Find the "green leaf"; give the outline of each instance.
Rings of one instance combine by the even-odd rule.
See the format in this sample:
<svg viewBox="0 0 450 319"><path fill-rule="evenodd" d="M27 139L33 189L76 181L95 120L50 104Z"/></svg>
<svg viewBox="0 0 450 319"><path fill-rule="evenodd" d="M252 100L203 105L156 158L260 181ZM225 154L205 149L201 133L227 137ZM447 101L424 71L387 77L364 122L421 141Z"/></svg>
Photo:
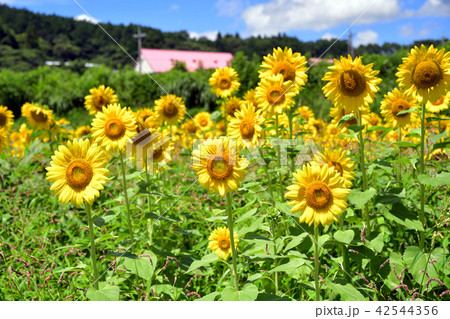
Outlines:
<svg viewBox="0 0 450 319"><path fill-rule="evenodd" d="M258 293L258 288L253 284L248 284L241 288L243 289L238 291L233 287L228 287L223 290L221 294L223 302L224 301L253 301L257 299Z"/></svg>
<svg viewBox="0 0 450 319"><path fill-rule="evenodd" d="M333 291L340 295L343 301L365 301L366 299L353 285L349 284L348 283L344 285L336 283L334 283L331 281L327 281L329 285Z"/></svg>
<svg viewBox="0 0 450 319"><path fill-rule="evenodd" d="M352 125L348 126L348 128L349 129L356 133L363 130L365 127L361 125Z"/></svg>
<svg viewBox="0 0 450 319"><path fill-rule="evenodd" d="M370 188L364 192L361 191L357 189L352 189L349 194L348 197L349 202L355 206L357 208L361 208L376 194L376 190L374 188Z"/></svg>
<svg viewBox="0 0 450 319"><path fill-rule="evenodd" d="M95 289L94 287L90 287L87 292L86 295L89 300L94 301L119 301L120 291L119 287L111 285L106 282L100 282L99 285L99 290Z"/></svg>
<svg viewBox="0 0 450 319"><path fill-rule="evenodd" d="M416 108L413 108L399 112L398 112L396 116L407 114L414 112L419 110L419 109L415 107Z"/></svg>
<svg viewBox="0 0 450 319"><path fill-rule="evenodd" d="M355 235L355 233L351 230L341 231L343 230L339 230L334 233L334 237L337 241L342 243L349 244L353 239Z"/></svg>
<svg viewBox="0 0 450 319"><path fill-rule="evenodd" d="M271 269L269 272L269 273L278 272L287 272L297 268L305 264L305 260L302 258L295 257L290 259L290 261L286 263Z"/></svg>
<svg viewBox="0 0 450 319"><path fill-rule="evenodd" d="M308 235L309 234L305 232L293 238L286 246L284 250L285 252L299 245Z"/></svg>
<svg viewBox="0 0 450 319"><path fill-rule="evenodd" d="M206 295L201 298L197 299L194 300L196 301L215 301L215 298L219 295L221 294L218 292L213 292L211 293L210 293Z"/></svg>
<svg viewBox="0 0 450 319"><path fill-rule="evenodd" d="M367 132L376 131L384 131L388 128L381 126L372 126L367 128Z"/></svg>
<svg viewBox="0 0 450 319"><path fill-rule="evenodd" d="M440 120L441 121L449 121L450 119L450 118L445 118L433 117L430 117L426 118L427 123L428 122L432 121L436 121Z"/></svg>
<svg viewBox="0 0 450 319"><path fill-rule="evenodd" d="M154 272L154 265L152 265L152 262L157 259L153 258L151 263L148 257L142 257L138 259L131 259L129 258L125 259L124 263L124 267L132 273L140 277L145 280L149 281L152 277Z"/></svg>
<svg viewBox="0 0 450 319"><path fill-rule="evenodd" d="M340 128L341 124L342 124L354 118L355 116L355 114L353 113L349 113L351 114L344 115L339 122L338 125Z"/></svg>
<svg viewBox="0 0 450 319"><path fill-rule="evenodd" d="M198 268L200 268L210 264L218 260L218 257L216 253L210 253L212 254L205 255L202 259L198 260L195 260L190 266L187 272L188 273L197 269Z"/></svg>
<svg viewBox="0 0 450 319"><path fill-rule="evenodd" d="M135 259L139 258L138 256L128 251L123 252L121 251L109 251L111 250L107 251L106 255L111 256L121 257L125 257Z"/></svg>
<svg viewBox="0 0 450 319"><path fill-rule="evenodd" d="M102 218L98 217L94 219L93 222L97 227L101 227L105 224L105 220Z"/></svg>
<svg viewBox="0 0 450 319"><path fill-rule="evenodd" d="M448 147L450 144L450 139L447 139L442 142L434 144L432 149L433 151L437 149L442 149Z"/></svg>
<svg viewBox="0 0 450 319"><path fill-rule="evenodd" d="M401 203L399 202L393 204L391 210L387 211L384 215L387 219L397 222L399 224L404 225L408 229L423 231L423 227L418 219L418 215L412 212Z"/></svg>
<svg viewBox="0 0 450 319"><path fill-rule="evenodd" d="M420 145L419 144L408 141L398 141L391 144L398 146L396 147L405 148L416 148Z"/></svg>
<svg viewBox="0 0 450 319"><path fill-rule="evenodd" d="M433 177L423 174L419 175L418 178L419 182L424 185L435 186L446 185L450 185L450 173L446 172L437 175Z"/></svg>
<svg viewBox="0 0 450 319"><path fill-rule="evenodd" d="M372 249L379 253L382 252L384 245L384 234L382 233L378 233L378 235L374 238L367 241L367 246Z"/></svg>

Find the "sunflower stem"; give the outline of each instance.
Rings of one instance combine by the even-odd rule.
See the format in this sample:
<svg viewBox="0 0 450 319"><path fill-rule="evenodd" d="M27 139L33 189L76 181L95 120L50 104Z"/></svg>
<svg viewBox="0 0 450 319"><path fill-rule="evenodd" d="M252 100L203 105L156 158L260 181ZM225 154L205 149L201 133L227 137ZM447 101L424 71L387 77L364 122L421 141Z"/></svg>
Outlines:
<svg viewBox="0 0 450 319"><path fill-rule="evenodd" d="M315 300L318 301L320 300L319 276L319 246L318 242L319 238L319 231L318 226L314 226L314 270L315 290L315 296L316 294Z"/></svg>
<svg viewBox="0 0 450 319"><path fill-rule="evenodd" d="M96 256L95 243L94 232L94 228L91 213L91 205L86 202L85 203L85 208L88 219L88 222L90 234L90 252L93 271L93 284L95 288L95 289L99 290L98 279L99 277L98 272Z"/></svg>
<svg viewBox="0 0 450 319"><path fill-rule="evenodd" d="M127 191L125 166L124 159L124 155L122 151L120 153L122 176L123 177L122 182L123 190L126 204L127 220L129 231L129 235L130 233L131 240L133 240L133 229L131 219L130 207L129 202L128 195Z"/></svg>
<svg viewBox="0 0 450 319"><path fill-rule="evenodd" d="M360 161L360 165L362 176L362 192L366 191L367 187L367 179L365 166L364 149L364 143L363 130L360 130L358 133L359 138L358 142L359 142ZM365 221L367 228L367 232L369 235L371 230L370 223L370 217L368 208L368 204L366 204L363 209L363 213L365 220ZM358 126L362 126L362 117L361 110L359 107L358 112Z"/></svg>
<svg viewBox="0 0 450 319"><path fill-rule="evenodd" d="M343 263L344 277L348 276L350 272L349 265L349 261L348 252L345 244L341 244L342 253L343 257ZM340 230L343 231L344 229L344 211L339 218L339 220Z"/></svg>
<svg viewBox="0 0 450 319"><path fill-rule="evenodd" d="M269 193L270 194L270 198L275 202L273 195L273 192L271 178L269 172L268 163L265 162L262 151L261 147L258 147L259 152L261 157L264 161L265 165L264 165L266 177L267 177Z"/></svg>
<svg viewBox="0 0 450 319"><path fill-rule="evenodd" d="M288 113L289 127L289 133L290 139L292 142L293 136L293 117L294 111L290 110ZM295 166L295 157L292 157L291 160L291 172L294 172Z"/></svg>
<svg viewBox="0 0 450 319"><path fill-rule="evenodd" d="M420 174L424 174L425 170L425 103L422 103L421 116L421 133L420 156ZM424 228L425 228L424 208L425 204L425 188L423 184L420 184L420 206L419 219ZM424 246L424 232L420 231L419 234L419 246L422 250Z"/></svg>
<svg viewBox="0 0 450 319"><path fill-rule="evenodd" d="M148 228L149 236L149 245L152 246L153 225L151 216L148 219L149 224ZM149 214L153 214L152 213L151 194L150 193L147 193L147 198L148 210ZM146 176L147 188L148 192L150 191L150 176L148 172L148 166L146 162Z"/></svg>
<svg viewBox="0 0 450 319"><path fill-rule="evenodd" d="M280 201L283 202L284 198L283 193L282 176L280 172L279 175L279 185ZM281 168L281 145L278 145L277 150L277 158L278 168ZM279 126L279 116L280 115L276 114L276 129L277 137L280 137Z"/></svg>
<svg viewBox="0 0 450 319"><path fill-rule="evenodd" d="M237 266L237 253L234 241L233 221L232 210L232 200L231 193L227 193L226 195L227 207L227 214L228 216L227 221L230 235L230 239L232 252L233 272L234 284L236 290L238 291L239 289L238 279Z"/></svg>
<svg viewBox="0 0 450 319"><path fill-rule="evenodd" d="M400 186L402 179L402 166L401 162L399 162L398 169L399 169L398 174L398 182ZM400 128L399 126L398 131L398 141L401 142L402 138L401 126ZM401 148L399 145L399 156L398 158L400 161L401 157Z"/></svg>
<svg viewBox="0 0 450 319"><path fill-rule="evenodd" d="M227 103L227 98L221 103L225 103L223 104L224 110L224 115L223 113L224 119L225 132L224 134L226 137L227 133L227 113L226 106L227 108L226 101Z"/></svg>

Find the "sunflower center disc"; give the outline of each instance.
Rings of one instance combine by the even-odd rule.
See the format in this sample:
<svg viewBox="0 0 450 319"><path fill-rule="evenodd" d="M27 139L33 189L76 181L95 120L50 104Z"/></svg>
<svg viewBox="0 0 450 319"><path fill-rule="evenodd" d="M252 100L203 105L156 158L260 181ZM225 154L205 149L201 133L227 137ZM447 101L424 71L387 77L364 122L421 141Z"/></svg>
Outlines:
<svg viewBox="0 0 450 319"><path fill-rule="evenodd" d="M278 62L274 69L274 74L282 74L284 78L284 81L289 81L287 80L294 81L295 79L295 70L294 66L290 63L286 61Z"/></svg>
<svg viewBox="0 0 450 319"><path fill-rule="evenodd" d="M194 133L196 132L196 128L195 124L189 122L186 126L187 131L190 133Z"/></svg>
<svg viewBox="0 0 450 319"><path fill-rule="evenodd" d="M231 86L231 81L229 77L220 77L218 81L218 85L220 89L225 90L230 88Z"/></svg>
<svg viewBox="0 0 450 319"><path fill-rule="evenodd" d="M279 87L273 87L268 90L267 95L268 103L276 105L281 104L284 102L285 98L283 89Z"/></svg>
<svg viewBox="0 0 450 319"><path fill-rule="evenodd" d="M422 89L427 89L434 86L439 83L442 78L442 72L439 66L433 61L423 61L418 63L413 72L412 77L414 84L418 87Z"/></svg>
<svg viewBox="0 0 450 319"><path fill-rule="evenodd" d="M343 170L342 165L338 162L334 161L330 161L328 164L329 167L335 167L333 168L339 172L342 177L343 175Z"/></svg>
<svg viewBox="0 0 450 319"><path fill-rule="evenodd" d="M108 105L109 101L109 100L102 95L97 95L95 99L94 106L95 106L97 110L102 111L103 107Z"/></svg>
<svg viewBox="0 0 450 319"><path fill-rule="evenodd" d="M207 119L202 119L202 121L200 123L201 126L205 127L209 124L208 123Z"/></svg>
<svg viewBox="0 0 450 319"><path fill-rule="evenodd" d="M125 135L126 129L125 125L124 124L121 120L117 119L111 119L106 122L105 129L105 135L111 140L117 140L121 138Z"/></svg>
<svg viewBox="0 0 450 319"><path fill-rule="evenodd" d="M399 113L410 109L410 106L408 102L402 99L398 99L400 100L396 100L392 105L392 113L395 117L400 118L406 117L410 115L410 113L398 114Z"/></svg>
<svg viewBox="0 0 450 319"><path fill-rule="evenodd" d="M163 153L163 149L164 148L160 147L154 150L153 151L153 159L158 162L160 162L162 158Z"/></svg>
<svg viewBox="0 0 450 319"><path fill-rule="evenodd" d="M31 112L31 116L35 121L39 123L43 123L47 122L48 117L45 113L36 111L37 110L32 110Z"/></svg>
<svg viewBox="0 0 450 319"><path fill-rule="evenodd" d="M178 109L176 105L173 104L175 103L170 102L164 106L164 112L165 116L169 117L173 117L177 115L178 113Z"/></svg>
<svg viewBox="0 0 450 319"><path fill-rule="evenodd" d="M321 182L317 182L312 184L307 188L305 193L307 205L315 209L322 209L330 206L333 200L332 195L327 185Z"/></svg>
<svg viewBox="0 0 450 319"><path fill-rule="evenodd" d="M340 75L340 87L343 94L349 96L355 97L358 96L364 92L366 87L366 80L360 72L353 70L347 70Z"/></svg>
<svg viewBox="0 0 450 319"><path fill-rule="evenodd" d="M229 240L225 239L221 239L223 240L219 241L219 247L224 250L228 249L230 247L230 243Z"/></svg>
<svg viewBox="0 0 450 319"><path fill-rule="evenodd" d="M215 157L207 161L207 169L210 176L216 179L223 180L227 178L232 172L233 168L233 166L228 164L228 160L220 156L215 156Z"/></svg>
<svg viewBox="0 0 450 319"><path fill-rule="evenodd" d="M248 120L245 120L241 122L240 127L241 136L245 139L251 139L254 135L255 131L254 127L253 122Z"/></svg>
<svg viewBox="0 0 450 319"><path fill-rule="evenodd" d="M5 115L2 113L0 113L0 127L2 127L6 125L6 115Z"/></svg>
<svg viewBox="0 0 450 319"><path fill-rule="evenodd" d="M436 105L440 105L443 104L444 100L444 96L442 96L442 97L437 100L438 101L432 102L431 102L432 104L438 106ZM0 126L1 124L1 119L0 121ZM0 116L1 118L1 114Z"/></svg>
<svg viewBox="0 0 450 319"><path fill-rule="evenodd" d="M237 110L240 110L240 105L237 103L232 102L227 104L227 114L232 117L235 117L235 115L234 115Z"/></svg>
<svg viewBox="0 0 450 319"><path fill-rule="evenodd" d="M66 179L69 186L73 189L78 190L82 190L86 188L92 180L93 174L93 170L90 164L85 161L80 159L76 159L70 163L66 170Z"/></svg>

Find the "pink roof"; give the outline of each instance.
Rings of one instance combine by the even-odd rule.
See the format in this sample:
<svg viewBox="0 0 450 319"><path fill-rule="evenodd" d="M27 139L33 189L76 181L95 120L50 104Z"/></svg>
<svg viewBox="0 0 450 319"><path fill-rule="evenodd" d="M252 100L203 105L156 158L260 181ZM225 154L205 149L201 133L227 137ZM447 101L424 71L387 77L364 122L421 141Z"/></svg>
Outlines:
<svg viewBox="0 0 450 319"><path fill-rule="evenodd" d="M224 67L230 64L233 57L232 53L220 52L212 52L190 51L172 50L150 49L141 49L141 53L150 65L154 72L165 72L171 70L176 60L177 61L185 62L188 71L193 71L199 68L199 61L201 61L202 67L205 69Z"/></svg>

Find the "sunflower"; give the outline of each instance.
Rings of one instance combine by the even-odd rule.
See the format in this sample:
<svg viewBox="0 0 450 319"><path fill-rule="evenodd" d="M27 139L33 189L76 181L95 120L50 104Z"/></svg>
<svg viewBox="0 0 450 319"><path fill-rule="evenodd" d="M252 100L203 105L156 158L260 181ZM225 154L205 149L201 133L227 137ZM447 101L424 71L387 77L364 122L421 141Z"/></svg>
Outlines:
<svg viewBox="0 0 450 319"><path fill-rule="evenodd" d="M216 135L219 136L224 135L226 133L225 130L225 122L226 121L222 120L218 122L217 121L215 128L216 126Z"/></svg>
<svg viewBox="0 0 450 319"><path fill-rule="evenodd" d="M426 110L429 112L434 113L438 113L444 110L448 109L448 107L450 103L450 89L446 94L441 96L439 99L434 102L433 103L430 99L426 104Z"/></svg>
<svg viewBox="0 0 450 319"><path fill-rule="evenodd" d="M416 100L414 97L407 95L396 88L385 95L383 100L381 103L381 113L384 118L386 122L391 124L395 127L403 127L408 124L414 123L419 119L415 111L409 113L399 114L398 113L412 109L417 107Z"/></svg>
<svg viewBox="0 0 450 319"><path fill-rule="evenodd" d="M258 101L257 102L256 95L256 89L250 89L244 94L243 99L246 102L248 102L254 105L256 112L259 108Z"/></svg>
<svg viewBox="0 0 450 319"><path fill-rule="evenodd" d="M447 150L443 149L437 149L435 150L429 154L428 158L432 161L448 161L450 158L449 153Z"/></svg>
<svg viewBox="0 0 450 319"><path fill-rule="evenodd" d="M240 86L238 74L233 68L229 67L223 68L217 68L209 79L209 83L212 88L212 92L216 94L217 97L224 98L231 96L234 92L238 90Z"/></svg>
<svg viewBox="0 0 450 319"><path fill-rule="evenodd" d="M3 150L7 148L9 144L8 138L6 130L2 129L0 129L0 154L1 154Z"/></svg>
<svg viewBox="0 0 450 319"><path fill-rule="evenodd" d="M11 144L12 148L11 152L13 156L20 157L21 159L24 155L25 147L30 144L31 139L31 135L32 131L28 129L25 123L23 123L20 127L18 133L17 131L11 132L10 137Z"/></svg>
<svg viewBox="0 0 450 319"><path fill-rule="evenodd" d="M372 111L369 115L369 122L370 126L380 126L382 123L382 121L380 117L377 113L373 112Z"/></svg>
<svg viewBox="0 0 450 319"><path fill-rule="evenodd" d="M290 81L299 91L304 86L308 78L306 72L307 68L306 65L307 63L306 58L297 52L293 53L292 49L285 47L284 50L279 47L273 50L273 55L270 54L264 57L264 60L261 65L261 70L259 70L259 77L262 78L272 75L282 74L284 81Z"/></svg>
<svg viewBox="0 0 450 319"><path fill-rule="evenodd" d="M311 226L313 224L317 227L320 223L324 226L338 220L338 217L347 206L346 198L351 191L345 187L345 180L334 167L330 167L326 165L321 166L315 162L310 162L308 165L304 165L302 169L298 169L293 175L296 181L294 184L287 187L288 191L285 195L285 198L291 200L288 204L292 206L291 212L295 213L300 212L300 223L304 222Z"/></svg>
<svg viewBox="0 0 450 319"><path fill-rule="evenodd" d="M47 179L52 185L50 189L55 192L55 194L62 203L66 203L70 201L75 205L81 206L84 199L87 203L92 204L95 198L99 196L99 190L103 189L103 184L107 181L108 169L105 168L107 163L105 154L101 148L95 144L90 144L89 140L85 139L76 139L72 142L70 141L65 145L60 145L58 149L53 156L49 167L46 167L47 173Z"/></svg>
<svg viewBox="0 0 450 319"><path fill-rule="evenodd" d="M14 117L12 111L11 111L5 106L1 106L0 104L0 129L8 130L12 127L13 123L13 119Z"/></svg>
<svg viewBox="0 0 450 319"><path fill-rule="evenodd" d="M324 149L322 153L318 153L314 155L314 160L321 166L326 164L330 167L334 167L335 170L339 172L341 176L346 180L344 184L346 188L350 188L352 185L351 181L355 178L355 174L353 171L355 168L355 162L351 161L344 151L340 149L333 150L329 149Z"/></svg>
<svg viewBox="0 0 450 319"><path fill-rule="evenodd" d="M326 123L321 119L314 119L311 124L315 129L315 131L319 136L323 136L326 130Z"/></svg>
<svg viewBox="0 0 450 319"><path fill-rule="evenodd" d="M116 150L123 151L129 138L135 135L136 131L135 115L133 113L130 109L123 108L118 104L110 104L104 108L102 112L98 112L92 122L92 136L98 144L105 148L107 152L112 152Z"/></svg>
<svg viewBox="0 0 450 319"><path fill-rule="evenodd" d="M294 118L298 121L300 117L305 119L305 123L304 124L312 123L315 119L315 116L311 109L307 106L302 106L298 108L295 113L299 114Z"/></svg>
<svg viewBox="0 0 450 319"><path fill-rule="evenodd" d="M75 137L77 138L81 138L90 135L92 133L91 130L91 126L89 125L84 125L86 126L81 126L77 128L75 132Z"/></svg>
<svg viewBox="0 0 450 319"><path fill-rule="evenodd" d="M25 103L22 107L22 116L27 118L31 126L40 129L44 130L48 130L54 125L54 121L52 113L52 110L45 109L39 106L28 103Z"/></svg>
<svg viewBox="0 0 450 319"><path fill-rule="evenodd" d="M172 94L170 94L165 96L161 96L159 99L155 101L155 109L156 115L160 123L166 122L170 125L176 124L183 120L186 109L185 105L182 98Z"/></svg>
<svg viewBox="0 0 450 319"><path fill-rule="evenodd" d="M332 102L334 106L341 108L346 108L354 111L363 106L368 106L373 100L375 93L379 91L378 85L382 80L375 76L380 72L372 69L373 63L363 66L361 57L356 57L354 61L349 54L348 58L341 56L340 61L335 59L334 65L328 68L332 71L328 71L321 80L329 82L323 88L324 95Z"/></svg>
<svg viewBox="0 0 450 319"><path fill-rule="evenodd" d="M168 132L163 132L156 130L151 131L147 129L143 132L147 132L147 138L149 138L149 143L144 147L143 154L143 165L144 170L148 163L148 172L152 174L159 171L163 171L167 168L167 164L172 161L173 143L170 138Z"/></svg>
<svg viewBox="0 0 450 319"><path fill-rule="evenodd" d="M193 151L193 163L192 168L196 171L200 184L212 192L216 192L223 196L227 193L238 189L238 185L244 178L246 173L245 169L250 163L243 157L239 157L238 151L231 141L226 137L221 138L208 139L198 146L198 149Z"/></svg>
<svg viewBox="0 0 450 319"><path fill-rule="evenodd" d="M261 137L262 133L262 129L261 125L264 121L264 117L260 116L261 110L255 111L253 104L247 102L242 105L241 109L235 113L236 117L231 120L228 127L228 136L231 138L236 140L238 147L243 148L241 147L251 148L256 145Z"/></svg>
<svg viewBox="0 0 450 319"><path fill-rule="evenodd" d="M293 86L291 81L284 81L283 75L279 74L277 75L269 75L266 77L262 78L256 90L255 96L261 109L265 112L267 111L271 113L282 114L284 110L292 106L295 102L292 98L298 94L298 90Z"/></svg>
<svg viewBox="0 0 450 319"><path fill-rule="evenodd" d="M416 97L419 102L437 101L450 90L450 52L445 52L445 49L438 50L431 45L428 49L422 44L420 49L416 46L412 49L406 58L403 58L403 62L398 68L396 75L398 77L397 81L406 94Z"/></svg>
<svg viewBox="0 0 450 319"><path fill-rule="evenodd" d="M226 113L228 119L229 118L234 118L235 116L235 112L241 109L241 106L243 102L240 98L236 97L231 97L222 102L221 108L222 114Z"/></svg>
<svg viewBox="0 0 450 319"><path fill-rule="evenodd" d="M146 128L150 129L153 128L157 128L159 125L157 117L155 113L152 109L148 108L140 108L136 113L137 134L138 133L142 131L142 130Z"/></svg>
<svg viewBox="0 0 450 319"><path fill-rule="evenodd" d="M221 227L212 231L208 239L209 241L208 248L212 250L213 253L217 253L218 257L222 259L226 260L231 253L232 255L232 249L231 245L230 232L227 227ZM239 244L239 239L237 233L233 232L234 245L236 249L238 242Z"/></svg>
<svg viewBox="0 0 450 319"><path fill-rule="evenodd" d="M195 135L197 132L199 128L194 120L190 119L191 120L187 120L182 126L183 129L187 136L188 135Z"/></svg>
<svg viewBox="0 0 450 319"><path fill-rule="evenodd" d="M202 132L204 132L210 130L213 126L214 124L210 117L211 117L211 114L208 112L200 112L194 116L194 120L195 124L197 124Z"/></svg>
<svg viewBox="0 0 450 319"><path fill-rule="evenodd" d="M113 104L118 102L118 97L113 89L109 87L105 87L105 85L100 85L99 87L96 87L89 89L90 95L85 96L85 107L89 112L89 114L94 115L98 112L102 112L103 108L109 105L109 104Z"/></svg>

